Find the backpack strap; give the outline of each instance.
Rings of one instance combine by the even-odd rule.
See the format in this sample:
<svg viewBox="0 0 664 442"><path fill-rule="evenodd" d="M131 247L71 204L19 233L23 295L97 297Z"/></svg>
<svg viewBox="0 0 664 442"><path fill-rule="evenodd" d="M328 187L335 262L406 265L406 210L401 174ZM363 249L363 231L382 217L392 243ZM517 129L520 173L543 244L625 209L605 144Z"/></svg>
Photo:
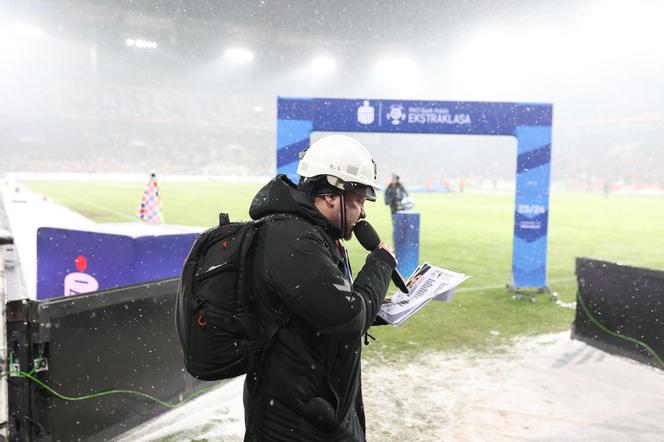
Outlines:
<svg viewBox="0 0 664 442"><path fill-rule="evenodd" d="M282 327L286 327L291 321L290 315L286 313L286 305L282 304L276 315L264 331L254 343L252 350L256 356L253 362L253 367L255 375L255 383L254 388L259 397L260 395L262 377L263 359L273 339L277 333ZM251 230L248 234L250 236L243 246L241 253L241 263L242 269L246 265L246 261L249 255L254 238L260 226L266 222L271 221L285 219L289 217L287 214L272 214L256 220ZM253 440L256 423L260 421L260 403L258 399L254 397L250 417L251 421L246 423L246 429L245 440ZM242 287L246 286L245 280ZM260 302L256 298L254 302ZM243 273L245 279L247 275Z"/></svg>
<svg viewBox="0 0 664 442"><path fill-rule="evenodd" d="M271 221L281 220L289 218L296 217L296 215L282 213L278 213L265 216L253 222L253 228L247 234L248 236L242 245L242 249L240 255L243 279L246 279L247 276L244 270L256 234L260 226L266 222ZM271 340L281 327L287 326L291 320L285 305L282 305L279 309L277 316L256 341L254 349L259 350L267 344ZM242 281L242 291L247 285L247 281Z"/></svg>
<svg viewBox="0 0 664 442"><path fill-rule="evenodd" d="M286 308L285 306L282 306L277 313L277 315L274 320L266 329L258 340L254 344L256 349L262 351L261 349L265 347L272 339L276 334L280 328L288 326L291 321L290 315L285 312Z"/></svg>

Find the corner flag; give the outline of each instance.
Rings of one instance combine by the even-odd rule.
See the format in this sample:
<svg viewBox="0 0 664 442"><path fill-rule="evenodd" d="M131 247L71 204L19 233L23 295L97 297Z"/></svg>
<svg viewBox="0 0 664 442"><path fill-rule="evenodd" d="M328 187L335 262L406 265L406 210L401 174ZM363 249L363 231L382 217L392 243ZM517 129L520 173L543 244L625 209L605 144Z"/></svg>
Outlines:
<svg viewBox="0 0 664 442"><path fill-rule="evenodd" d="M156 177L156 173L151 173L149 181L143 194L140 206L138 213L138 217L144 222L148 224L162 224L163 222L161 215L159 189Z"/></svg>

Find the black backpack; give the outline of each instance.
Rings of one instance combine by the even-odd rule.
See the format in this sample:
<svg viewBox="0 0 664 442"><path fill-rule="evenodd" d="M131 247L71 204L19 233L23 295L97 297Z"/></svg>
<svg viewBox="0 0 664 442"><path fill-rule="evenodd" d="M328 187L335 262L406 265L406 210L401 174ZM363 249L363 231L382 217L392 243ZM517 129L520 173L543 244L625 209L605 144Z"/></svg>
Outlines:
<svg viewBox="0 0 664 442"><path fill-rule="evenodd" d="M279 315L275 320L262 334L253 312L252 301L247 285L248 275L247 263L255 235L260 225L266 221L284 219L289 215L278 214L247 222L230 222L227 214L221 213L219 225L204 232L196 239L185 262L177 291L175 308L176 328L184 356L185 367L190 374L201 380L217 380L231 378L248 372L254 367L260 350L289 319L284 315Z"/></svg>

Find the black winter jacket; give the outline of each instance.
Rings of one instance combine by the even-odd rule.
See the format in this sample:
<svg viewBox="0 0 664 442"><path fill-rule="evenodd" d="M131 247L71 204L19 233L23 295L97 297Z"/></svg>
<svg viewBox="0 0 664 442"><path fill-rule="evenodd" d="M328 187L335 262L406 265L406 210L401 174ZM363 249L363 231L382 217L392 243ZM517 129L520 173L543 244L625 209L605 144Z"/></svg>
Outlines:
<svg viewBox="0 0 664 442"><path fill-rule="evenodd" d="M247 430L246 441L365 441L365 425L361 389L360 364L362 336L372 324L383 301L396 263L392 256L382 248L370 253L352 285L344 274L344 258L336 240L342 236L340 229L329 223L308 199L284 175L279 175L262 188L251 203L250 214L253 220L276 212L290 214L287 219L267 222L260 227L252 256L250 286L257 301L257 316L263 327L267 327L282 309L291 320L286 326L281 328L265 349L257 373L247 375L244 399Z"/></svg>

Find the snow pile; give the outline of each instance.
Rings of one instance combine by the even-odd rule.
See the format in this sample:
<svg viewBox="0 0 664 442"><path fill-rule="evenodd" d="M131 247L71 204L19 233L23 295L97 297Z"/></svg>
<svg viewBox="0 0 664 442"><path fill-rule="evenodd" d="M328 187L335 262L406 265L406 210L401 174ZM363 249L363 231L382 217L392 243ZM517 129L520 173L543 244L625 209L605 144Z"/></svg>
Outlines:
<svg viewBox="0 0 664 442"><path fill-rule="evenodd" d="M368 434L371 440L452 441L572 440L623 441L637 436L639 440L661 440L664 425L658 417L664 409L660 399L664 393L664 372L621 357L610 355L578 341L570 341L568 333L516 339L514 346L501 353L488 356L480 353L431 354L400 367L368 367L364 375L368 420Z"/></svg>
<svg viewBox="0 0 664 442"><path fill-rule="evenodd" d="M241 441L244 434L244 413L242 401L242 394L244 382L244 376L232 380L209 392L134 429L119 438L116 442L144 442L165 439L176 441L216 441L220 442Z"/></svg>
<svg viewBox="0 0 664 442"><path fill-rule="evenodd" d="M568 332L514 340L514 345L489 355L477 352L432 353L410 361L383 363L376 359L364 362L363 385L369 441L447 441L575 440L618 441L626 440L659 441L664 431L661 415L664 411L664 372L621 357L610 355L578 341L572 341ZM178 409L167 413L124 436L122 442L167 440L190 441L241 441L243 436L242 379L234 380Z"/></svg>

